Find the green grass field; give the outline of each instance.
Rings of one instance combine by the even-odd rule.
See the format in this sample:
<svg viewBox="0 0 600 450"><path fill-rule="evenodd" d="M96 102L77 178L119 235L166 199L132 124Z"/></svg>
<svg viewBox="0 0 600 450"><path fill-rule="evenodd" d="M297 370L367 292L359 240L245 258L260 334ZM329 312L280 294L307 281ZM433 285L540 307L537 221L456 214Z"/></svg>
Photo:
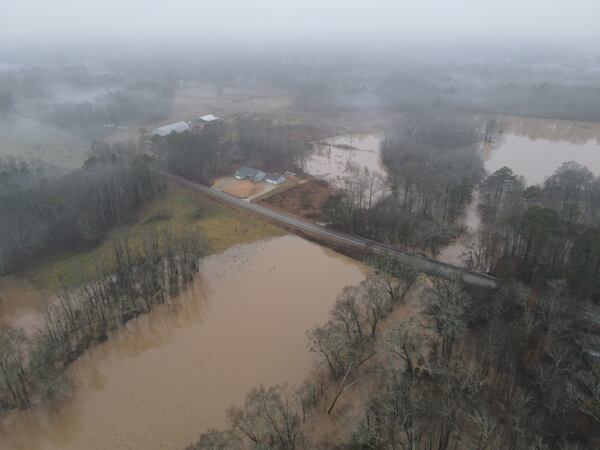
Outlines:
<svg viewBox="0 0 600 450"><path fill-rule="evenodd" d="M100 244L87 250L58 255L42 260L22 273L38 289L55 289L62 286L70 286L93 279L99 273L110 273L114 265L112 242L116 239L127 239L132 247L138 246L146 234L157 232L167 232L175 238L195 233L200 235L211 253L218 253L234 245L263 239L285 233L282 229L270 224L247 212L228 208L186 188L170 182L165 193L145 206L129 227L113 230Z"/></svg>

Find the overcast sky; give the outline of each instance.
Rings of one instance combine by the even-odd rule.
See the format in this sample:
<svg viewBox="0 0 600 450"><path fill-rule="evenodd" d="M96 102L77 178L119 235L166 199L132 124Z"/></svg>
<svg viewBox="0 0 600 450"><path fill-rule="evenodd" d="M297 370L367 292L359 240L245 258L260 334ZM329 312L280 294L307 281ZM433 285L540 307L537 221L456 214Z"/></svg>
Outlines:
<svg viewBox="0 0 600 450"><path fill-rule="evenodd" d="M200 38L244 40L279 39L310 40L327 38L333 40L379 36L388 38L411 36L483 36L502 37L509 36L542 38L581 37L600 37L600 0L136 0L0 0L0 41L6 42L110 38Z"/></svg>

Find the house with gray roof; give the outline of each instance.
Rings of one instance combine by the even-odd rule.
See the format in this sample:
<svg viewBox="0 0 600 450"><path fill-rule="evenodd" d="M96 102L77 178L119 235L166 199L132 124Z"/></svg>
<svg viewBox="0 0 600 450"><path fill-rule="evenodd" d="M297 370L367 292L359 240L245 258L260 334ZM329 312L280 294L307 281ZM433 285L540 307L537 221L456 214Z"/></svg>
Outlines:
<svg viewBox="0 0 600 450"><path fill-rule="evenodd" d="M282 175L278 173L270 173L265 176L264 181L271 184L278 185L283 184L286 180L286 178Z"/></svg>
<svg viewBox="0 0 600 450"><path fill-rule="evenodd" d="M242 180L247 179L254 182L260 182L264 180L266 174L262 171L257 169L251 168L244 166L242 166L239 170L234 173L234 178L238 180Z"/></svg>

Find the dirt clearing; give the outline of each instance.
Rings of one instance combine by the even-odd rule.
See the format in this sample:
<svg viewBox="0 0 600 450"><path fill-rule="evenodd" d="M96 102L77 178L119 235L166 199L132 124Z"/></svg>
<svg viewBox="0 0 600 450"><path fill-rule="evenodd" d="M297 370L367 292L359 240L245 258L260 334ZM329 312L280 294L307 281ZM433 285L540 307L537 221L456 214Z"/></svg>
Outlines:
<svg viewBox="0 0 600 450"><path fill-rule="evenodd" d="M223 189L223 192L230 194L239 198L247 198L255 195L261 193L264 188L263 183L254 183L250 181L246 180L242 180L233 182Z"/></svg>
<svg viewBox="0 0 600 450"><path fill-rule="evenodd" d="M259 203L264 203L284 211L310 220L317 221L321 219L322 211L322 207L331 195L331 191L328 182L321 180L313 179L259 201Z"/></svg>

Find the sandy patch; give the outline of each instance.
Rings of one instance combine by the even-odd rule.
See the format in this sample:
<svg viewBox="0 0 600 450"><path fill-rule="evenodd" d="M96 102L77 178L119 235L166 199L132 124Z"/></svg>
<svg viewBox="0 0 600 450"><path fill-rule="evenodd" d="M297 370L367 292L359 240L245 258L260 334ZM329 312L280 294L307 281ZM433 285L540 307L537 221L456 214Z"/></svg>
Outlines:
<svg viewBox="0 0 600 450"><path fill-rule="evenodd" d="M212 186L214 189L222 191L236 182L235 178L231 177L218 177L214 182Z"/></svg>
<svg viewBox="0 0 600 450"><path fill-rule="evenodd" d="M228 185L223 191L239 198L247 198L261 193L265 186L261 183L254 183L245 179L240 181L236 181Z"/></svg>

